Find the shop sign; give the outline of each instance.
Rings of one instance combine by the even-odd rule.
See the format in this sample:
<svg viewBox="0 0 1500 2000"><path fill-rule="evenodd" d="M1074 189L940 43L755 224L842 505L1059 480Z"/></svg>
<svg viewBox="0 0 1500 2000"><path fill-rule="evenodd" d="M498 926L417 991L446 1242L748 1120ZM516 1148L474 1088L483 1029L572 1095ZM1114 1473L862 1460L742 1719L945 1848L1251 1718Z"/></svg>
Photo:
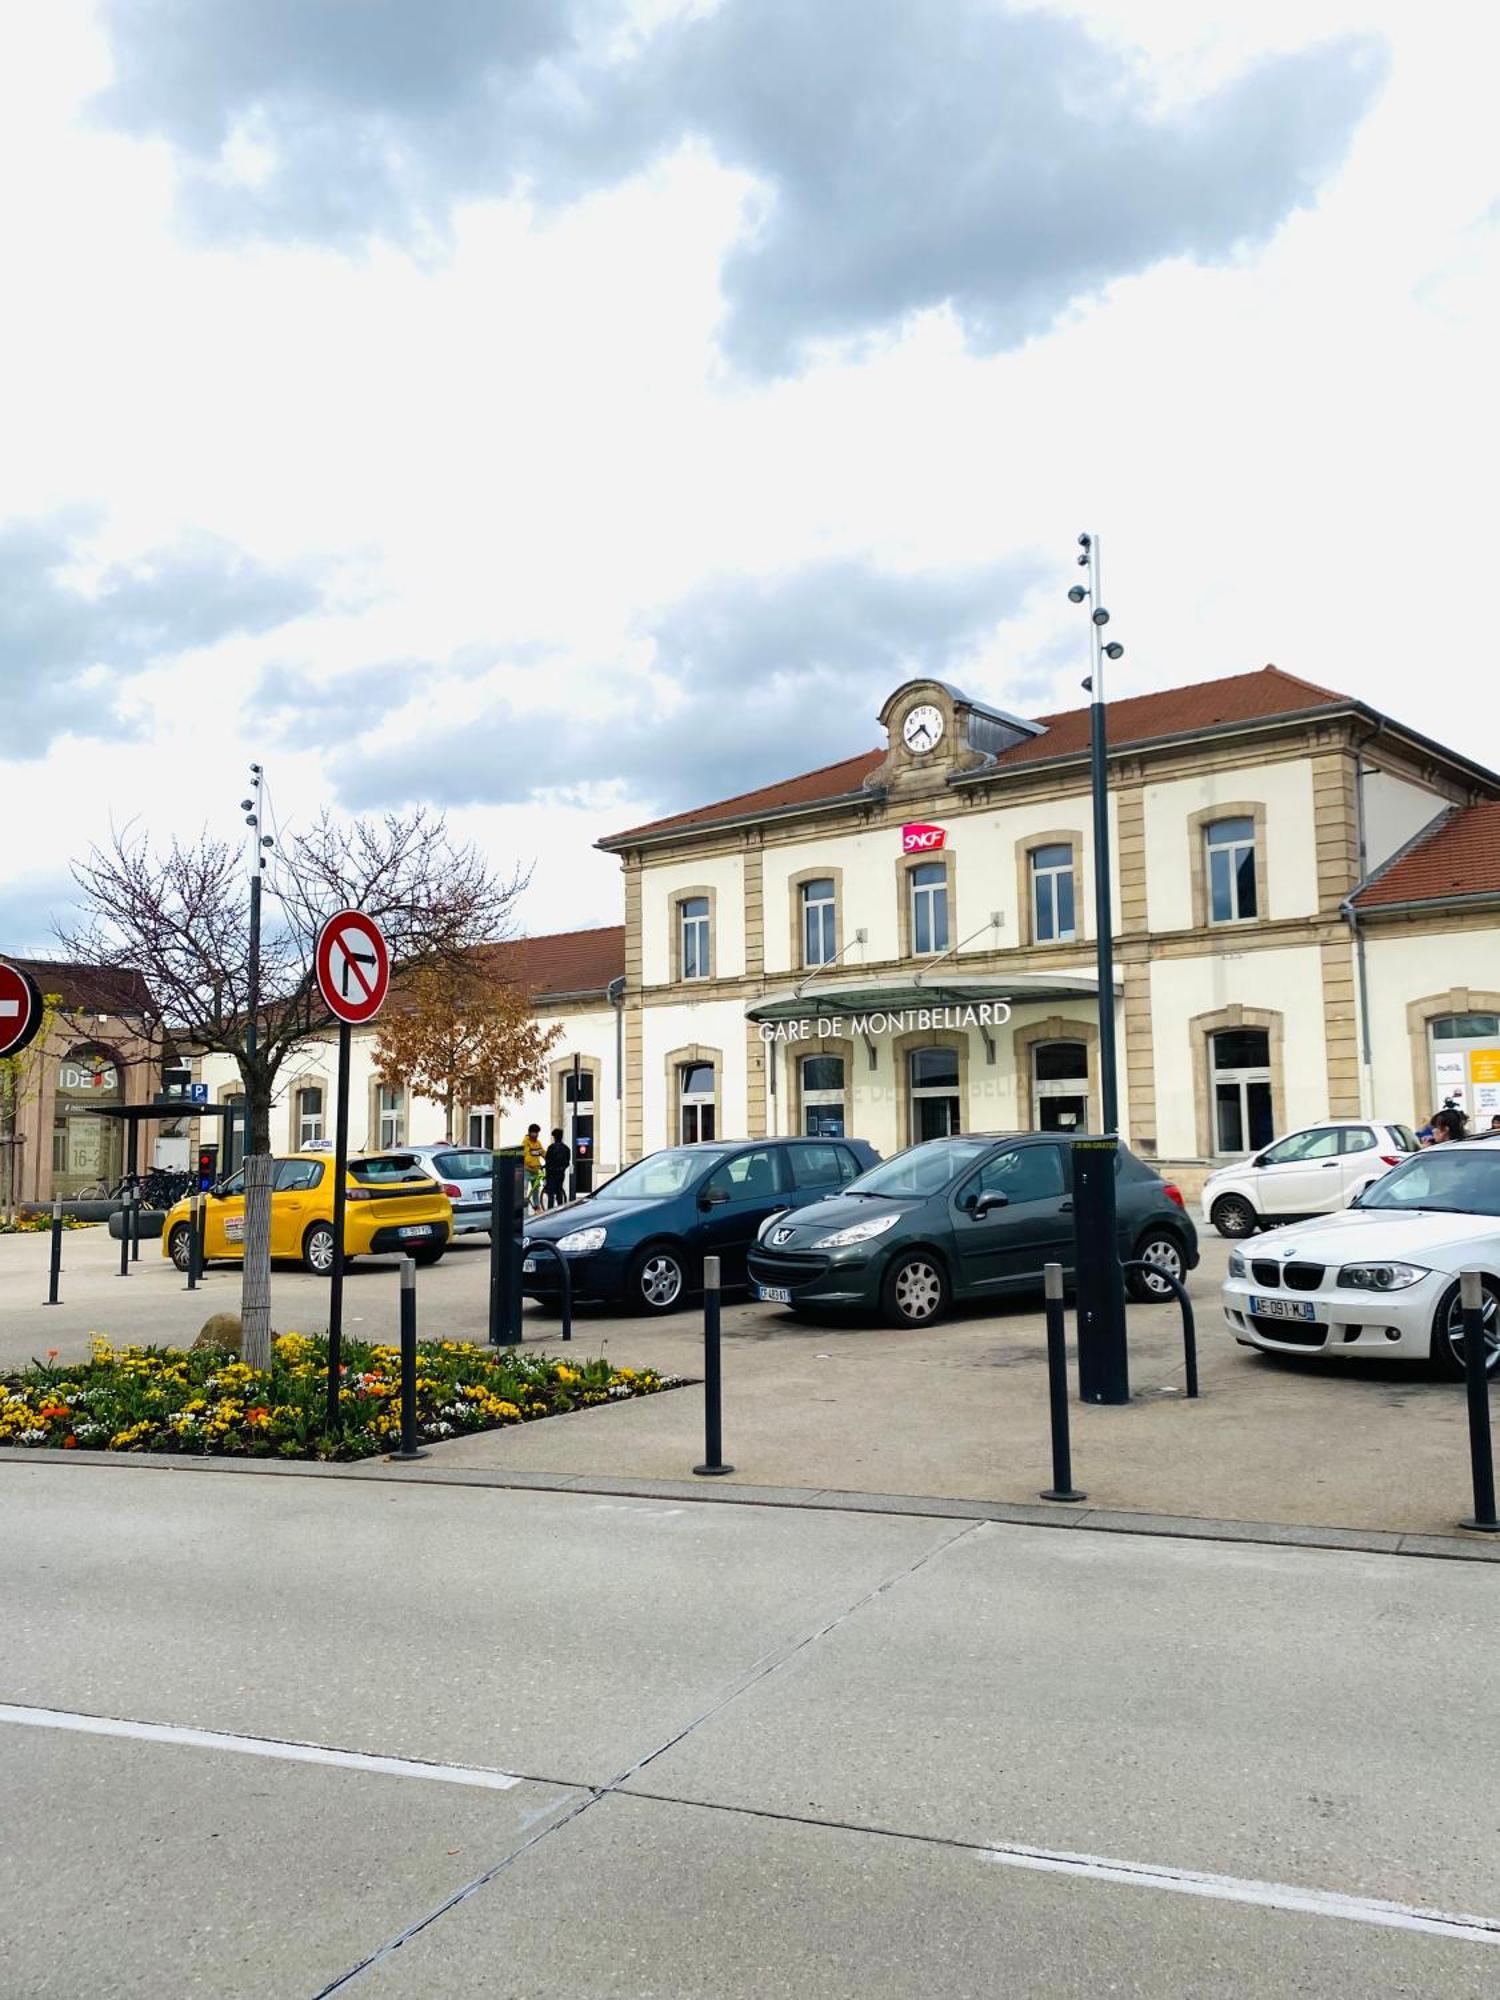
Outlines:
<svg viewBox="0 0 1500 2000"><path fill-rule="evenodd" d="M1006 1001L967 1004L826 1016L790 1021L758 1023L760 1037L765 1044L827 1038L867 1037L939 1030L1001 1027L1010 1020L1012 1009Z"/></svg>
<svg viewBox="0 0 1500 2000"><path fill-rule="evenodd" d="M114 1092L118 1086L117 1071L108 1064L84 1065L70 1059L61 1064L59 1074L59 1089L72 1093Z"/></svg>
<svg viewBox="0 0 1500 2000"><path fill-rule="evenodd" d="M946 830L939 826L922 823L909 823L902 827L903 853L907 855L939 851L946 846Z"/></svg>

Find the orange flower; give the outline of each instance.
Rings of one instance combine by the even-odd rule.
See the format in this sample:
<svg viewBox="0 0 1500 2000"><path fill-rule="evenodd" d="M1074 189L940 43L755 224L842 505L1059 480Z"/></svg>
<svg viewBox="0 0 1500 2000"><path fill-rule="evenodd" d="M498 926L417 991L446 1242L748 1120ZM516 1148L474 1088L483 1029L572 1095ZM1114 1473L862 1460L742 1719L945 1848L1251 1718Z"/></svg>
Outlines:
<svg viewBox="0 0 1500 2000"><path fill-rule="evenodd" d="M44 1418L50 1420L68 1417L71 1413L65 1404L49 1404L41 1407L39 1414Z"/></svg>
<svg viewBox="0 0 1500 2000"><path fill-rule="evenodd" d="M48 1349L46 1358L50 1362L54 1362L58 1359L60 1350L55 1349Z"/></svg>
<svg viewBox="0 0 1500 2000"><path fill-rule="evenodd" d="M76 1448L78 1443L76 1436L70 1434L63 1442L63 1449Z"/></svg>
<svg viewBox="0 0 1500 2000"><path fill-rule="evenodd" d="M263 1428L269 1421L269 1410L267 1406L252 1406L245 1411L245 1419L246 1423Z"/></svg>

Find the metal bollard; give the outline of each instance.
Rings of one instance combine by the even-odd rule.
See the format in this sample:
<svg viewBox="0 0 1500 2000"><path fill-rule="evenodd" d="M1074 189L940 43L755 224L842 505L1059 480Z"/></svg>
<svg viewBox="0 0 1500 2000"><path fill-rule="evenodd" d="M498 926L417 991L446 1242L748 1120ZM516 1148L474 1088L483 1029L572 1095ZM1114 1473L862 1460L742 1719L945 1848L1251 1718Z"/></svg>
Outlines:
<svg viewBox="0 0 1500 2000"><path fill-rule="evenodd" d="M400 1296L401 1445L393 1456L405 1462L427 1456L417 1443L416 1395L417 1357L416 1267L413 1258L405 1256L401 1259Z"/></svg>
<svg viewBox="0 0 1500 2000"><path fill-rule="evenodd" d="M53 1199L51 1226L49 1292L46 1305L55 1305L59 1303L59 1282L61 1266L62 1234L62 1197L58 1193Z"/></svg>
<svg viewBox="0 0 1500 2000"><path fill-rule="evenodd" d="M700 1476L716 1476L733 1472L734 1466L724 1463L722 1455L721 1362L721 1269L719 1257L711 1255L704 1258L705 1442L705 1461L692 1469Z"/></svg>
<svg viewBox="0 0 1500 2000"><path fill-rule="evenodd" d="M119 1277L129 1277L129 1271L132 1213L132 1204L135 1198L136 1191L133 1186L128 1186L123 1197L123 1206L121 1212L121 1244Z"/></svg>
<svg viewBox="0 0 1500 2000"><path fill-rule="evenodd" d="M1483 1317L1484 1288L1481 1274L1473 1270L1460 1273L1460 1295L1462 1315L1474 1514L1459 1524L1466 1529L1483 1532L1500 1532L1500 1521L1497 1516Z"/></svg>
<svg viewBox="0 0 1500 2000"><path fill-rule="evenodd" d="M490 1345L516 1345L522 1341L520 1271L523 1254L516 1233L516 1211L520 1203L520 1162L509 1158L495 1159L492 1181L490 1228L489 1341Z"/></svg>
<svg viewBox="0 0 1500 2000"><path fill-rule="evenodd" d="M132 1187L132 1204L130 1212L131 1222L131 1263L138 1262L140 1253L140 1224L141 1190L138 1182Z"/></svg>
<svg viewBox="0 0 1500 2000"><path fill-rule="evenodd" d="M191 1197L189 1208L188 1262L186 1276L186 1290L191 1291L196 1289L200 1273L199 1267L200 1253L200 1231L199 1214L202 1197L196 1194Z"/></svg>
<svg viewBox="0 0 1500 2000"><path fill-rule="evenodd" d="M1053 1485L1038 1496L1056 1502L1077 1502L1086 1499L1087 1494L1072 1487L1066 1361L1063 1271L1060 1263L1050 1262L1044 1266L1045 1307Z"/></svg>

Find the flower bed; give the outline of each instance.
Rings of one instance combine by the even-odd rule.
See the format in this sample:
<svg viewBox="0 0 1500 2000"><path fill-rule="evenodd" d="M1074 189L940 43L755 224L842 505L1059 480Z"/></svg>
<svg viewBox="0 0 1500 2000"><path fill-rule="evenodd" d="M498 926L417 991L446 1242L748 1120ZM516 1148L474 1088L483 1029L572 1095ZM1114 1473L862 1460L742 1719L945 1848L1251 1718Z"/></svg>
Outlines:
<svg viewBox="0 0 1500 2000"><path fill-rule="evenodd" d="M341 1438L324 1436L327 1341L293 1333L275 1338L272 1368L256 1372L224 1349L116 1348L96 1336L88 1363L59 1365L54 1354L0 1383L0 1444L47 1448L350 1460L368 1457L400 1445L399 1348L345 1340L343 1347ZM421 1441L433 1442L679 1387L679 1378L609 1364L443 1341L418 1343L416 1423Z"/></svg>
<svg viewBox="0 0 1500 2000"><path fill-rule="evenodd" d="M52 1224L51 1211L18 1211L11 1222L0 1221L0 1234L23 1233L45 1233L50 1231ZM62 1229L70 1231L99 1226L75 1215L65 1212L60 1218Z"/></svg>

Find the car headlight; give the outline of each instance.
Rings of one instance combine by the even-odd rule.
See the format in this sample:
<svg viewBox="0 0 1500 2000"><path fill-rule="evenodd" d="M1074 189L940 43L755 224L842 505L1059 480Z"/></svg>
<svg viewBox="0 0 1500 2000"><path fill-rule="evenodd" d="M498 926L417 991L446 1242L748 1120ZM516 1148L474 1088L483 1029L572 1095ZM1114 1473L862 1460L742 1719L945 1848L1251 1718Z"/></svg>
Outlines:
<svg viewBox="0 0 1500 2000"><path fill-rule="evenodd" d="M555 1246L560 1253L568 1255L588 1254L602 1248L606 1237L606 1227L599 1225L570 1232L557 1239Z"/></svg>
<svg viewBox="0 0 1500 2000"><path fill-rule="evenodd" d="M847 1247L870 1240L888 1231L901 1219L898 1211L868 1218L816 1240L812 1247L816 1249Z"/></svg>
<svg viewBox="0 0 1500 2000"><path fill-rule="evenodd" d="M1228 1260L1227 1273L1230 1278L1243 1279L1248 1276L1248 1268L1246 1260L1243 1256L1232 1252Z"/></svg>
<svg viewBox="0 0 1500 2000"><path fill-rule="evenodd" d="M1339 1272L1337 1281L1340 1287L1377 1292L1387 1292L1409 1287L1429 1274L1426 1268L1398 1261L1353 1264L1344 1266Z"/></svg>

